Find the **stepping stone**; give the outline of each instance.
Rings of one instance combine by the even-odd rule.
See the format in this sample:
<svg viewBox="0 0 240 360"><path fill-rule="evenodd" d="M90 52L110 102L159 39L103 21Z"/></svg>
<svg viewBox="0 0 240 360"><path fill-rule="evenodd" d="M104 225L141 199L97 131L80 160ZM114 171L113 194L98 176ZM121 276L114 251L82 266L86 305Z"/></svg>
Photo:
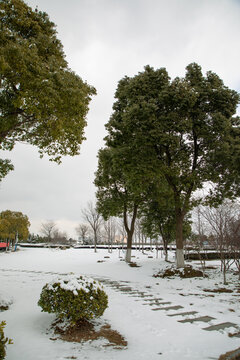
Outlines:
<svg viewBox="0 0 240 360"><path fill-rule="evenodd" d="M210 322L208 321L216 319L210 316L202 316L200 317L190 319L178 320L178 322L185 323L201 322Z"/></svg>
<svg viewBox="0 0 240 360"><path fill-rule="evenodd" d="M178 306L174 306L164 307L152 309L153 311L164 310L168 310L166 311L171 310L177 310L184 307L180 306L176 305Z"/></svg>
<svg viewBox="0 0 240 360"><path fill-rule="evenodd" d="M226 323L222 323L214 325L204 328L203 329L203 330L210 331L218 330L222 330L226 328L233 327L237 328L238 327L237 324L229 322L224 322Z"/></svg>
<svg viewBox="0 0 240 360"><path fill-rule="evenodd" d="M171 314L169 314L167 315L172 317L175 316L182 316L189 315L193 315L199 313L196 311L188 311L190 312L186 312Z"/></svg>
<svg viewBox="0 0 240 360"><path fill-rule="evenodd" d="M231 335L227 334L231 337L236 337L240 338L240 331L238 331L238 332L230 334ZM239 327L238 330L240 330Z"/></svg>
<svg viewBox="0 0 240 360"><path fill-rule="evenodd" d="M171 302L156 302L154 303L146 303L142 305L146 305L153 306L160 305L164 305L171 304Z"/></svg>
<svg viewBox="0 0 240 360"><path fill-rule="evenodd" d="M164 305L171 304L171 302L167 301L165 302L157 302L156 306L157 305Z"/></svg>
<svg viewBox="0 0 240 360"><path fill-rule="evenodd" d="M130 287L122 287L121 286L120 291L127 292L134 290Z"/></svg>

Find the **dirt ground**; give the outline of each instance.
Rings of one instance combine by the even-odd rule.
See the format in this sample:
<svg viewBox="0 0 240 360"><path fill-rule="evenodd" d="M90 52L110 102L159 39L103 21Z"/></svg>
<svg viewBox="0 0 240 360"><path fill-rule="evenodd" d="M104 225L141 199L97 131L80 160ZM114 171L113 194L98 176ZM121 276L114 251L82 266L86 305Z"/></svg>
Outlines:
<svg viewBox="0 0 240 360"><path fill-rule="evenodd" d="M121 334L117 331L112 329L110 325L106 323L100 327L92 322L85 320L80 321L76 324L72 326L66 326L62 321L58 319L52 324L52 328L57 336L56 338L51 338L51 340L56 340L59 338L65 341L72 342L80 342L93 341L103 337L105 339L109 342L104 346L110 346L116 349L122 349L127 346L127 342Z"/></svg>

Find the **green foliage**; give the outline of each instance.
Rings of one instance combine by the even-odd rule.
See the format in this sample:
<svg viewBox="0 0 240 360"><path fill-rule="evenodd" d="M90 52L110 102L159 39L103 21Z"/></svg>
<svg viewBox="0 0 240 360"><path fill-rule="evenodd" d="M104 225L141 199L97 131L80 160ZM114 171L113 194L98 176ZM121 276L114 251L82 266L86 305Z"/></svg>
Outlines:
<svg viewBox="0 0 240 360"><path fill-rule="evenodd" d="M4 177L11 171L15 168L13 166L10 161L11 160L4 160L0 159L0 183Z"/></svg>
<svg viewBox="0 0 240 360"><path fill-rule="evenodd" d="M4 332L4 327L6 326L6 322L4 321L3 320L0 324L0 360L3 360L5 358L6 354L6 346L9 344L13 344L12 340L5 337Z"/></svg>
<svg viewBox="0 0 240 360"><path fill-rule="evenodd" d="M43 312L56 313L59 318L64 318L74 323L80 320L84 319L88 320L96 317L100 317L108 306L108 298L100 283L92 279L86 278L82 276L78 277L70 276L69 277L58 279L49 284L47 284L43 287L38 304L42 309Z"/></svg>
<svg viewBox="0 0 240 360"><path fill-rule="evenodd" d="M215 150L215 160L213 164L212 173L218 174L220 173L225 175L223 176L216 176L215 182L215 186L211 190L209 195L206 200L205 204L212 206L218 206L223 203L224 199L227 198L232 200L235 198L240 196L240 160L240 117L235 117L233 125L225 143L219 143Z"/></svg>
<svg viewBox="0 0 240 360"><path fill-rule="evenodd" d="M0 238L13 240L17 237L15 236L18 235L19 240L25 240L28 238L29 232L30 223L28 217L20 212L13 212L15 211L5 210L7 211L2 211L0 214Z"/></svg>
<svg viewBox="0 0 240 360"><path fill-rule="evenodd" d="M171 190L165 180L161 179L160 181L150 184L143 203L141 206L140 213L142 217L142 224L145 234L151 238L154 238L160 236L162 237L163 242L166 252L168 244L176 240L176 217L174 201ZM190 236L191 232L191 223L187 215L184 220L183 227L183 238L185 239Z"/></svg>
<svg viewBox="0 0 240 360"><path fill-rule="evenodd" d="M79 154L81 144L84 139L84 128L86 124L86 116L91 96L96 93L95 89L84 82L81 78L68 68L61 42L57 39L55 25L49 19L47 13L36 10L34 11L21 0L1 0L0 5L0 150L12 150L16 142L21 141L37 146L42 157L45 152L51 159L59 163L62 156Z"/></svg>
<svg viewBox="0 0 240 360"><path fill-rule="evenodd" d="M126 77L119 82L115 96L116 100L113 106L114 111L106 126L108 133L105 145L121 154L121 163L126 183L139 193L144 192L148 185L157 179L168 186L170 194L174 204L176 228L176 240L178 251L183 249L183 225L184 219L196 202L192 195L197 190L201 189L207 181L211 181L216 183L220 178L223 183L227 182L228 173L224 172L229 146L229 138L232 132L239 131L239 119L234 116L240 97L236 91L227 88L216 74L209 72L204 76L199 65L192 62L186 69L186 74L184 78L176 78L171 81L165 68L155 70L148 66L140 73L132 78ZM217 156L217 149L224 148L223 156Z"/></svg>
<svg viewBox="0 0 240 360"><path fill-rule="evenodd" d="M176 221L174 204L174 200L172 196L172 193L169 188L168 185L162 178L161 181L150 184L146 194L145 200L141 207L142 223L144 231L149 237L153 238L160 235L166 248L168 244L176 239Z"/></svg>
<svg viewBox="0 0 240 360"><path fill-rule="evenodd" d="M129 172L129 168L127 158L130 154L127 155L128 150L120 148L122 147L114 148L108 146L99 150L98 157L98 168L95 179L95 184L98 188L96 195L97 201L97 209L103 216L105 220L112 216L122 216L125 229L127 233L127 248L130 249L132 245L132 239L134 231L136 218L139 205L142 201L142 196L141 187L137 187L137 180L132 181L134 175L131 176L131 179L128 178Z"/></svg>
<svg viewBox="0 0 240 360"><path fill-rule="evenodd" d="M95 175L95 182L94 182L98 189L96 194L97 200L97 208L106 220L111 216L121 216L125 210L129 212L132 212L135 203L139 203L141 198L139 193L135 190L135 186L130 183L125 175L125 167L128 165L123 160L122 153L118 149L114 149L107 147L100 150L98 154L98 169Z"/></svg>

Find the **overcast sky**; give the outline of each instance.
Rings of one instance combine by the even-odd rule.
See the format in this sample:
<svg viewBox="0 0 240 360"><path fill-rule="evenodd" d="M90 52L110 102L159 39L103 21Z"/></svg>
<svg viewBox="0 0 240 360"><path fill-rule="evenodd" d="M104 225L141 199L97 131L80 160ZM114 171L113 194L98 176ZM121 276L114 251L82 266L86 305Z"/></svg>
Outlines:
<svg viewBox="0 0 240 360"><path fill-rule="evenodd" d="M201 65L204 72L210 70L216 72L228 87L240 91L240 20L240 0L28 0L27 3L32 7L47 12L53 22L57 25L58 37L62 42L68 63L72 70L97 89L98 94L92 100L87 118L88 124L86 131L87 140L83 143L80 155L73 158L64 158L61 166L48 161L47 157L39 159L37 148L19 143L11 153L4 152L1 157L12 159L15 169L0 184L0 211L4 210L21 211L29 217L31 224L31 232L38 233L43 222L51 220L56 222L60 230L65 231L72 237L76 237L75 228L81 221L81 209L85 208L89 200L94 200L95 189L93 184L94 176L97 166L97 153L103 142L105 131L104 125L108 120L111 113L114 96L118 81L126 75L132 76L143 70L144 66L148 64L156 68L165 67L171 77L184 76L186 66L193 61Z"/></svg>

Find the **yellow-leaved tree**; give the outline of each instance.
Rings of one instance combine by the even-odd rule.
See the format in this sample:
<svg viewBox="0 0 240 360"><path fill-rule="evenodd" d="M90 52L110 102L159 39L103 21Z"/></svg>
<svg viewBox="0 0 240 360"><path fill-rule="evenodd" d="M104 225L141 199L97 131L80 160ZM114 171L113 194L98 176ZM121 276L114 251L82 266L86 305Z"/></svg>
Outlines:
<svg viewBox="0 0 240 360"><path fill-rule="evenodd" d="M13 243L14 243L17 236L19 240L25 240L28 238L29 232L30 223L28 217L21 212L6 210L7 211L2 211L0 214L0 238L3 240L9 240Z"/></svg>

